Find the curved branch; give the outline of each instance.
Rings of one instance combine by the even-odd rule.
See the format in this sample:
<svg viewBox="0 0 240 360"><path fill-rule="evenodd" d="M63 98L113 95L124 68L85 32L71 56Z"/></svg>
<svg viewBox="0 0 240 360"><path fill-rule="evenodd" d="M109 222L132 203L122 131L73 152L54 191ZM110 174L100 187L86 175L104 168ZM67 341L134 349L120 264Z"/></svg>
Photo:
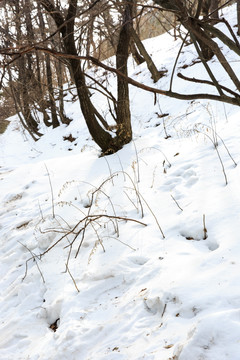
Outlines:
<svg viewBox="0 0 240 360"><path fill-rule="evenodd" d="M180 73L178 73L177 76L182 79L188 81L196 83L206 84L211 86L215 86L216 85L212 82L208 80L204 80L193 78L191 78L187 77ZM228 88L222 85L218 84L219 87L223 90L229 93L237 98L238 96L240 99L240 95Z"/></svg>
<svg viewBox="0 0 240 360"><path fill-rule="evenodd" d="M15 52L5 52L0 51L0 54L9 55L9 56L22 55L29 52L34 51L40 51L44 52L60 57L70 59L87 60L91 61L94 65L98 66L108 71L119 75L123 77L128 80L128 83L134 86L155 94L158 94L182 100L190 100L205 99L218 101L240 106L240 99L231 97L226 95L217 95L205 93L191 94L183 94L154 88L143 84L131 78L124 74L120 71L101 62L97 59L91 56L83 56L73 55L55 51L48 48L44 48L35 46L33 46L26 49L26 47L23 51Z"/></svg>

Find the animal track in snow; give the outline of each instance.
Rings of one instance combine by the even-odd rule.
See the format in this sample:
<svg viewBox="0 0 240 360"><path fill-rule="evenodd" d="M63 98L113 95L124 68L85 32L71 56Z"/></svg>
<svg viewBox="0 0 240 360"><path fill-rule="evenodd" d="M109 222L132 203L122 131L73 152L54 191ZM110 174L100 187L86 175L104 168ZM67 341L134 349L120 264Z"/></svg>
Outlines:
<svg viewBox="0 0 240 360"><path fill-rule="evenodd" d="M129 259L133 264L140 265L144 265L149 259L143 256L137 255L133 255L135 256L130 256Z"/></svg>
<svg viewBox="0 0 240 360"><path fill-rule="evenodd" d="M186 319L190 319L196 317L201 310L195 307L191 307L183 306L179 309L179 312L174 316L179 317Z"/></svg>
<svg viewBox="0 0 240 360"><path fill-rule="evenodd" d="M191 241L194 243L199 245L201 243L205 245L208 249L210 251L214 251L218 249L219 247L219 246L216 241L212 240L211 240L208 238L206 238L205 240L203 231L195 232L187 232L181 231L180 235L186 238L186 240Z"/></svg>
<svg viewBox="0 0 240 360"><path fill-rule="evenodd" d="M168 173L168 179L164 182L164 186L166 186L167 190L171 190L176 187L181 186L183 186L187 188L192 187L197 181L198 183L198 178L197 174L195 170L195 166L193 165L185 165L170 173Z"/></svg>

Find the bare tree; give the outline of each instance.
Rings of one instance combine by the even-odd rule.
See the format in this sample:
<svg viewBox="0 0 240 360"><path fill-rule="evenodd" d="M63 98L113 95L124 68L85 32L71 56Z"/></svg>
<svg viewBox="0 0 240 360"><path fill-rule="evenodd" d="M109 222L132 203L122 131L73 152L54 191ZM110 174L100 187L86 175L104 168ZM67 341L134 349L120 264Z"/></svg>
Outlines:
<svg viewBox="0 0 240 360"><path fill-rule="evenodd" d="M41 136L40 132L38 130L38 124L32 115L30 106L31 100L30 98L31 96L29 89L31 89L32 77L32 57L30 53L27 58L21 56L17 61L18 73L19 95L15 98L18 99L19 107L21 109L26 125L34 135ZM21 17L25 15L21 10L26 9L22 1L12 0L11 2L15 16L14 18L16 29L16 38L17 44L21 44L24 38L23 31L22 33ZM26 15L26 26L28 31L30 31L28 27L29 25L28 21L28 17Z"/></svg>
<svg viewBox="0 0 240 360"><path fill-rule="evenodd" d="M205 50L209 50L209 52L214 54L228 75L235 87L240 91L240 81L222 51L219 45L212 39L212 35L216 36L238 54L240 53L239 46L236 42L236 39L232 40L219 30L212 25L207 20L206 22L207 16L206 14L203 20L199 20L199 15L202 9L202 0L198 4L198 8L195 17L190 16L187 6L183 0L169 0L167 3L166 0L155 0L155 2L167 11L173 11L178 16L179 20L189 33L200 57L211 79L219 92L220 96L224 94L215 77L206 62ZM210 4L210 0L205 2L206 8Z"/></svg>
<svg viewBox="0 0 240 360"><path fill-rule="evenodd" d="M90 95L85 79L82 63L74 57L77 53L76 43L74 38L75 24L75 18L77 14L77 0L70 0L65 16L55 4L49 0L39 0L39 2L54 20L61 34L65 51L74 56L69 59L69 68L76 85L79 100L82 112L91 135L93 139L99 146L105 154L115 152L132 139L131 121L129 105L128 83L123 77L118 77L118 97L116 111L116 121L117 125L116 136L113 137L110 133L106 123L98 111L91 102ZM129 27L132 16L131 13L132 2L126 2L123 23L120 33L116 57L117 68L121 70L125 74L127 74L127 61L130 38Z"/></svg>
<svg viewBox="0 0 240 360"><path fill-rule="evenodd" d="M153 93L165 95L174 98L187 100L200 99L210 99L240 105L240 82L231 65L224 54L216 38L228 47L229 51L233 51L240 57L240 48L238 40L229 24L223 19L217 20L223 22L228 29L230 36L224 33L215 26L215 14L217 2L206 0L199 1L189 0L155 0L154 10L166 14L171 13L186 30L183 41L190 39L193 43L199 57L209 76L206 80L186 77L181 72L177 75L186 81L192 81L213 86L217 89L217 93L203 93L187 94L177 93L172 90L173 80L178 58L176 60L170 83L169 90L163 90L142 84L129 77L127 64L130 50L134 51L133 44L147 63L155 83L163 73L155 67L140 38L136 21L146 7L131 0L124 0L116 2L100 0L82 2L79 7L77 0L69 0L68 4L55 0L23 0L19 1L11 0L11 7L13 12L14 28L13 34L8 33L7 41L0 53L12 58L8 65L10 86L13 92L13 96L16 107L23 115L22 121L30 130L34 137L40 136L38 129L38 122L32 117L31 108L37 100L34 94L38 92L43 100L42 105L44 109L50 110L52 123L54 125L54 118L64 122L63 89L64 66L67 65L75 85L82 113L92 138L101 149L103 154L113 153L132 140L131 115L129 97L129 84ZM115 74L117 83L117 94L115 98L101 80L89 75L85 70L87 66L92 64ZM116 57L116 67L99 61L99 55L96 51L99 44L94 40L97 34L102 41L103 35L112 41ZM100 111L95 107L92 95L92 89L96 90L105 95L109 106L109 117L111 114L116 126L110 127ZM213 68L209 67L208 60L214 55L219 62L232 82L232 87L223 86L218 80ZM118 10L118 20L111 20L107 28L103 29L106 19L111 16L111 4ZM14 72L18 78L16 82L10 70L11 66L16 68ZM111 33L114 27L118 30L114 38ZM23 9L24 4L28 5L29 10ZM56 100L60 102L59 109L56 105ZM92 53L98 54L93 58ZM0 33L5 31L0 28Z"/></svg>

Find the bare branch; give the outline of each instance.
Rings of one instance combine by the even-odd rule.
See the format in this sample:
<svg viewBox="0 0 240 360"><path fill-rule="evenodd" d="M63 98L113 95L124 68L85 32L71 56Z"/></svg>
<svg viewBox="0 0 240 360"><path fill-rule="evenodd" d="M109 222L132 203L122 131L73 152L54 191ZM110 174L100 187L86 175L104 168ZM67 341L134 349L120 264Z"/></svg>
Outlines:
<svg viewBox="0 0 240 360"><path fill-rule="evenodd" d="M114 68L103 63L97 59L91 56L82 56L69 54L52 50L53 49L39 47L37 46L34 46L23 49L21 48L13 48L19 51L8 51L8 49L1 49L0 54L11 56L19 55L20 56L33 51L41 51L62 58L70 59L87 60L91 61L95 65L100 67L108 71L119 75L127 79L129 84L155 94L158 94L182 100L190 100L205 99L218 101L240 106L240 99L231 97L226 95L217 95L205 93L189 94L183 94L171 91L163 90L151 87L143 84L127 76L117 69Z"/></svg>

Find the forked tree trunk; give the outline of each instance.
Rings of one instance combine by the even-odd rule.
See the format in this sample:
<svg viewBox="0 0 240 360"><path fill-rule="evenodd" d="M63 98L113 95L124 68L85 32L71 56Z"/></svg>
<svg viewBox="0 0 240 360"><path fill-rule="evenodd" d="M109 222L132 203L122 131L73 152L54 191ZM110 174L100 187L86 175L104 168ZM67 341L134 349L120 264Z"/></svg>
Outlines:
<svg viewBox="0 0 240 360"><path fill-rule="evenodd" d="M90 133L93 139L99 146L102 149L103 153L107 153L111 148L114 152L115 149L112 149L112 136L106 131L101 127L97 120L95 115L95 111L94 107L91 102L88 89L85 83L85 78L83 73L81 69L80 61L74 59L70 59L70 64L72 72L73 77L77 88L78 97L80 102L81 109ZM71 48L67 48L68 53L72 50Z"/></svg>
<svg viewBox="0 0 240 360"><path fill-rule="evenodd" d="M95 114L95 110L90 98L89 92L85 82L85 77L83 72L81 68L81 64L79 60L75 59L69 59L70 69L75 82L82 112L84 117L90 133L93 139L99 146L102 149L103 153L108 152L112 145L112 136L108 132L103 129L97 120ZM74 55L78 55L77 54L74 37L74 19L76 15L77 9L77 0L71 0L69 3L68 13L66 19L66 28L63 28L62 35L65 48L67 53Z"/></svg>
<svg viewBox="0 0 240 360"><path fill-rule="evenodd" d="M93 139L101 149L104 154L114 153L124 145L131 141L132 137L131 120L129 104L128 82L118 75L118 88L117 117L117 129L115 138L100 125L96 117L97 111L94 107L91 101L89 92L85 82L85 76L82 70L80 61L71 57L69 60L69 69L76 86L82 112L91 135ZM67 53L75 56L77 53L74 37L74 21L77 11L77 0L69 0L68 11L65 19L62 13L56 8L50 0L37 0L47 11L52 17L57 25L60 29L65 50ZM131 15L132 1L129 1L126 6L124 19L124 23L120 32L117 54L117 68L127 75L127 63L130 37L128 21L131 21L132 17Z"/></svg>

